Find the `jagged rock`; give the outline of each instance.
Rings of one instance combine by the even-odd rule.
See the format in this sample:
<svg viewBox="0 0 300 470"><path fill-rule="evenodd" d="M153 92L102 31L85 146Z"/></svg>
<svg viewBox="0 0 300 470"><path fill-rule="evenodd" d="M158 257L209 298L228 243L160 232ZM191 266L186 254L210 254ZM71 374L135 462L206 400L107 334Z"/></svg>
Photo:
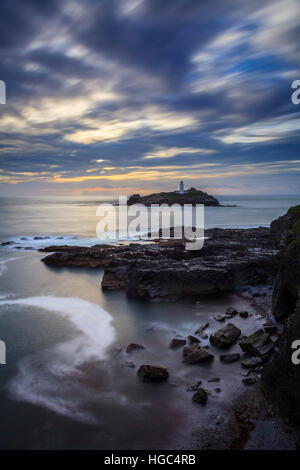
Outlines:
<svg viewBox="0 0 300 470"><path fill-rule="evenodd" d="M239 314L240 317L244 319L248 318L249 314L248 311L240 311Z"/></svg>
<svg viewBox="0 0 300 470"><path fill-rule="evenodd" d="M145 365L141 365L139 369L138 370L137 374L142 380L159 381L167 380L169 376L169 373L167 369L163 367L159 366Z"/></svg>
<svg viewBox="0 0 300 470"><path fill-rule="evenodd" d="M218 387L213 390L217 393L220 393L221 392L221 388Z"/></svg>
<svg viewBox="0 0 300 470"><path fill-rule="evenodd" d="M216 347L221 349L229 347L231 345L237 340L241 333L241 330L231 323L229 323L224 327L215 332L210 335L210 343Z"/></svg>
<svg viewBox="0 0 300 470"><path fill-rule="evenodd" d="M256 378L252 377L248 377L243 379L242 380L245 385L254 385L256 382Z"/></svg>
<svg viewBox="0 0 300 470"><path fill-rule="evenodd" d="M188 338L188 344L190 345L195 344L199 344L200 342L200 340L194 336L193 335L189 335Z"/></svg>
<svg viewBox="0 0 300 470"><path fill-rule="evenodd" d="M207 397L208 399L207 393L203 388L199 388L195 393L193 396L192 400L197 403L204 404L207 402Z"/></svg>
<svg viewBox="0 0 300 470"><path fill-rule="evenodd" d="M232 363L238 361L240 358L240 354L236 353L238 354L228 354L220 355L220 358L221 362L228 363Z"/></svg>
<svg viewBox="0 0 300 470"><path fill-rule="evenodd" d="M128 352L126 353L131 353L129 352L145 349L144 346L141 345L136 343L130 343L127 347L126 351Z"/></svg>
<svg viewBox="0 0 300 470"><path fill-rule="evenodd" d="M186 344L186 340L184 338L178 337L174 337L171 341L169 345L170 350L171 349L175 349L185 345Z"/></svg>
<svg viewBox="0 0 300 470"><path fill-rule="evenodd" d="M218 377L216 377L214 378L210 379L207 381L211 383L220 382L220 378Z"/></svg>
<svg viewBox="0 0 300 470"><path fill-rule="evenodd" d="M261 365L262 363L263 365L263 360L259 357L251 357L253 358L246 359L242 361L241 360L241 365L247 369L256 367Z"/></svg>
<svg viewBox="0 0 300 470"><path fill-rule="evenodd" d="M197 344L196 344L189 346L185 346L183 350L183 359L185 363L192 364L201 363L211 361L214 357L213 355L209 353L205 350L200 348Z"/></svg>
<svg viewBox="0 0 300 470"><path fill-rule="evenodd" d="M269 334L265 333L262 328L251 335L242 340L239 344L242 350L242 351L254 356L258 356L263 359L266 359L272 351L274 347L274 345L270 340Z"/></svg>

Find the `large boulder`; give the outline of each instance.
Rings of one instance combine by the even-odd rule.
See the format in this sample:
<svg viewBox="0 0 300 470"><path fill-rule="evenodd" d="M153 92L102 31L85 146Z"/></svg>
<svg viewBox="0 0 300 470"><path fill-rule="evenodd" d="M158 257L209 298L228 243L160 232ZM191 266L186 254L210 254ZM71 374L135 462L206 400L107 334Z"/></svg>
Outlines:
<svg viewBox="0 0 300 470"><path fill-rule="evenodd" d="M260 329L251 335L243 339L239 344L243 352L245 352L253 356L257 356L262 359L266 359L270 354L274 348L274 344L271 342L269 334L262 329Z"/></svg>
<svg viewBox="0 0 300 470"><path fill-rule="evenodd" d="M167 368L166 368L159 366L145 365L141 365L137 373L138 377L143 380L156 381L160 381L167 380L169 376L169 372L168 372Z"/></svg>
<svg viewBox="0 0 300 470"><path fill-rule="evenodd" d="M230 346L237 340L241 333L241 330L233 324L229 322L226 326L211 334L210 337L210 343L216 347L220 349L226 348Z"/></svg>

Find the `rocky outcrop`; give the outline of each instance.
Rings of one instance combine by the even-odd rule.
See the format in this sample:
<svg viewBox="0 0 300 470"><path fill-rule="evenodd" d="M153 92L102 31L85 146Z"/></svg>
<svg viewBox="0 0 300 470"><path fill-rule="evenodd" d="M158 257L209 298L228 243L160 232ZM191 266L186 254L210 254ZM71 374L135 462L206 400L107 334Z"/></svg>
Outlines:
<svg viewBox="0 0 300 470"><path fill-rule="evenodd" d="M281 247L279 268L276 277L273 295L273 312L276 319L285 320L283 331L277 343L277 351L271 361L263 369L261 382L266 398L274 405L276 409L290 421L300 423L300 392L299 388L300 378L300 365L294 364L292 360L293 351L292 346L294 341L300 339L300 220L300 205L289 209L288 213L271 224L271 235L274 240Z"/></svg>
<svg viewBox="0 0 300 470"><path fill-rule="evenodd" d="M188 189L190 190L186 190L184 194L180 194L177 192L168 192L154 193L149 195L143 196L138 195L140 194L135 194L130 197L128 201L128 205L137 204L142 204L146 206L150 206L152 204L168 204L166 205L178 204L182 205L187 204L202 204L206 206L218 206L219 202L216 198L200 190L193 188Z"/></svg>
<svg viewBox="0 0 300 470"><path fill-rule="evenodd" d="M278 349L272 361L264 367L261 382L266 397L274 405L277 410L281 414L293 422L300 423L300 392L299 388L300 378L300 365L292 363L292 355L294 351L292 348L293 342L300 339L300 302L298 302L295 312L285 323L284 330L278 342Z"/></svg>
<svg viewBox="0 0 300 470"><path fill-rule="evenodd" d="M186 251L176 243L176 247L169 246L165 249L163 244L158 246L159 250L153 250L153 256L145 256L131 263L127 263L127 269L117 265L117 261L111 266L105 270L102 284L105 289L109 280L110 285L113 281L118 286L120 282L120 273L123 277L126 292L128 296L147 300L158 299L175 300L188 297L198 297L234 291L238 287L242 285L250 285L268 282L272 279L276 268L277 258L277 252L264 245L269 232L262 230L264 238L256 237L257 232L249 231L247 239L242 231L231 231L224 238L224 231L216 231L211 239L206 241L203 250L196 252ZM243 233L242 241L238 236ZM141 247L140 252L147 251Z"/></svg>
<svg viewBox="0 0 300 470"><path fill-rule="evenodd" d="M188 297L198 297L233 291L240 286L264 283L273 279L277 264L277 251L270 248L269 230L262 228L245 230L239 229L213 229L205 231L208 237L202 250L185 250L185 243L181 240L158 241L157 243L143 244L132 243L128 245L115 246L109 245L96 245L90 248L82 247L49 247L40 251L51 253L42 260L46 265L55 266L101 268L105 269L101 287L107 290L124 289L128 296L148 300L157 300L161 299L170 301Z"/></svg>
<svg viewBox="0 0 300 470"><path fill-rule="evenodd" d="M288 317L294 313L299 293L300 285L300 205L290 208L287 214L272 222L271 227L271 237L281 247L279 268L276 276L273 295L272 307L275 318L281 320Z"/></svg>

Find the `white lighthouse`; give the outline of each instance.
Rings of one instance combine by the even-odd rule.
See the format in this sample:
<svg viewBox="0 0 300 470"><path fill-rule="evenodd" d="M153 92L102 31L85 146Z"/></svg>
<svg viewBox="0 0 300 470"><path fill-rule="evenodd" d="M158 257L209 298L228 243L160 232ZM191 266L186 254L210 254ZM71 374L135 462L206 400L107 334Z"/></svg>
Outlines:
<svg viewBox="0 0 300 470"><path fill-rule="evenodd" d="M179 194L184 194L184 184L182 180L180 183L180 187Z"/></svg>

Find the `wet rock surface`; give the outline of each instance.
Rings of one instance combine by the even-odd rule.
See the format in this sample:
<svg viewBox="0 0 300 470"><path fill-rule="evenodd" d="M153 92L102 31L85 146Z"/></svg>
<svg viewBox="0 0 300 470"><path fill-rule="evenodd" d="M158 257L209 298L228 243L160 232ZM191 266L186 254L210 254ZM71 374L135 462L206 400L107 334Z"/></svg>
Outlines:
<svg viewBox="0 0 300 470"><path fill-rule="evenodd" d="M220 358L221 362L229 364L237 361L240 359L240 354L236 353L237 354L226 354L220 355Z"/></svg>
<svg viewBox="0 0 300 470"><path fill-rule="evenodd" d="M197 403L204 404L207 402L207 397L208 399L207 393L203 388L199 388L195 393L193 396L193 401Z"/></svg>
<svg viewBox="0 0 300 470"><path fill-rule="evenodd" d="M251 335L243 339L239 344L242 350L243 351L251 355L260 357L261 359L265 359L269 356L273 349L274 345L271 341L269 335L262 328Z"/></svg>
<svg viewBox="0 0 300 470"><path fill-rule="evenodd" d="M184 347L183 352L183 361L186 363L191 364L195 364L199 363L208 362L214 359L214 356L204 349L202 349L196 344L192 344L194 345Z"/></svg>
<svg viewBox="0 0 300 470"><path fill-rule="evenodd" d="M216 347L220 349L227 348L233 344L239 337L241 333L241 330L231 323L228 323L226 326L211 334L210 337L210 343L214 345Z"/></svg>
<svg viewBox="0 0 300 470"><path fill-rule="evenodd" d="M163 367L159 366L147 365L141 365L137 373L138 377L142 380L157 381L163 381L168 379L169 375L169 373L167 369Z"/></svg>
<svg viewBox="0 0 300 470"><path fill-rule="evenodd" d="M263 363L262 359L258 357L254 357L252 358L246 359L242 361L241 360L241 365L246 368L249 369L262 365Z"/></svg>
<svg viewBox="0 0 300 470"><path fill-rule="evenodd" d="M186 344L186 340L184 338L178 337L176 337L172 339L169 345L169 348L172 349L176 349L180 347L185 345Z"/></svg>

